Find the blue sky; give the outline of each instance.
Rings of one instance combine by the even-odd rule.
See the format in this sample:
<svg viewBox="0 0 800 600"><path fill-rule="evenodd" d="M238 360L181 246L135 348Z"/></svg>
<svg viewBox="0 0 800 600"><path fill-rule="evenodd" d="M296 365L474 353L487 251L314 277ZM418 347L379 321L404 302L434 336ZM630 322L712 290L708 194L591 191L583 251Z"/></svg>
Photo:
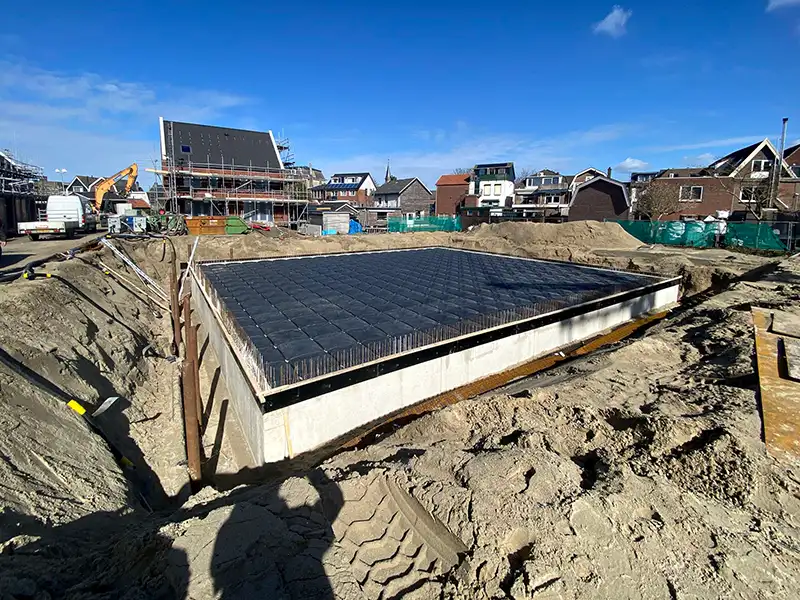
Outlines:
<svg viewBox="0 0 800 600"><path fill-rule="evenodd" d="M440 174L479 162L514 160L519 168L553 168L566 173L611 166L622 179L625 171L703 164L753 140L779 136L781 117L789 117L789 142L800 141L800 0L677 1L672 3L645 1L502 2L496 5L474 2L307 2L287 8L272 8L273 2L139 2L110 9L105 2L39 0L34 16L25 2L6 5L0 27L0 145L45 168L52 177L54 168L66 168L70 174L108 175L135 161L145 168L158 158L158 117L280 132L290 138L298 163L310 163L326 172L367 170L381 178L388 157L397 176L418 176L431 186Z"/></svg>

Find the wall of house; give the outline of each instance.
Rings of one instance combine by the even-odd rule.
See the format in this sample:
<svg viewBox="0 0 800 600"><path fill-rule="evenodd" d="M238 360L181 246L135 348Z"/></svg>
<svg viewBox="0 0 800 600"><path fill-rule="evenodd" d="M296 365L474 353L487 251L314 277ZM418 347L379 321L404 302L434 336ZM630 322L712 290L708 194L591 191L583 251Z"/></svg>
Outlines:
<svg viewBox="0 0 800 600"><path fill-rule="evenodd" d="M399 193L389 193L387 194L379 193L374 195L374 206L377 208L383 208L400 209L400 198Z"/></svg>
<svg viewBox="0 0 800 600"><path fill-rule="evenodd" d="M422 216L428 216L431 212L431 205L433 202L433 197L431 194L419 180L414 180L400 195L400 209L403 214L414 213L418 213Z"/></svg>
<svg viewBox="0 0 800 600"><path fill-rule="evenodd" d="M507 198L511 197L513 203L513 198L515 193L514 182L510 181L495 180L493 181L486 181L480 182L480 187L474 191L479 195L479 206L490 206L492 205L505 206Z"/></svg>
<svg viewBox="0 0 800 600"><path fill-rule="evenodd" d="M747 205L740 202L740 186L742 182L747 183L748 179L732 178L699 177L689 178L675 177L677 178L659 178L657 181L674 189L675 196L679 197L681 186L703 186L703 195L701 201L684 201L680 203L680 210L664 217L665 220L676 219L683 217L705 217L709 215L715 215L716 211L747 211ZM800 181L790 180L784 180L779 184L778 198L792 209L800 209Z"/></svg>
<svg viewBox="0 0 800 600"><path fill-rule="evenodd" d="M469 183L463 183L465 184L437 186L435 196L435 213L438 215L456 215L456 209L468 193L469 189Z"/></svg>
<svg viewBox="0 0 800 600"><path fill-rule="evenodd" d="M401 212L397 210L362 209L358 212L358 222L364 227L386 227L388 218L401 216Z"/></svg>
<svg viewBox="0 0 800 600"><path fill-rule="evenodd" d="M584 187L576 192L569 209L569 221L591 220L602 221L606 219L627 219L629 212L623 189L619 185L603 180L599 180Z"/></svg>

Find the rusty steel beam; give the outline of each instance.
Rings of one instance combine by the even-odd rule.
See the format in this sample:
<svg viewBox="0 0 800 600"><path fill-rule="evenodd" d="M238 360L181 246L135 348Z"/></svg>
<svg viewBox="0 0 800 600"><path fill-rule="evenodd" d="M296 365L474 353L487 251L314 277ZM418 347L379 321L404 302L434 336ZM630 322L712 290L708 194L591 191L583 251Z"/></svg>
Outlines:
<svg viewBox="0 0 800 600"><path fill-rule="evenodd" d="M769 453L774 456L784 453L800 456L800 383L789 379L785 367L786 356L782 349L784 343L783 336L770 332L773 319L771 311L754 307L752 309L760 392L760 396L764 442Z"/></svg>

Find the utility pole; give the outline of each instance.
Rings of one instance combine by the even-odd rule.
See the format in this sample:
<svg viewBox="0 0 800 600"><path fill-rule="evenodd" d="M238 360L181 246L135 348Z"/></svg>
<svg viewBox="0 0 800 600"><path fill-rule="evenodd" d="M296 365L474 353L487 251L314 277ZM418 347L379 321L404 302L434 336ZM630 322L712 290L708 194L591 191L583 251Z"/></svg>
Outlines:
<svg viewBox="0 0 800 600"><path fill-rule="evenodd" d="M785 150L785 143L786 139L788 118L782 118L782 131L779 151L772 172L772 177L770 193L770 208L777 208L781 174L783 163L783 157Z"/></svg>

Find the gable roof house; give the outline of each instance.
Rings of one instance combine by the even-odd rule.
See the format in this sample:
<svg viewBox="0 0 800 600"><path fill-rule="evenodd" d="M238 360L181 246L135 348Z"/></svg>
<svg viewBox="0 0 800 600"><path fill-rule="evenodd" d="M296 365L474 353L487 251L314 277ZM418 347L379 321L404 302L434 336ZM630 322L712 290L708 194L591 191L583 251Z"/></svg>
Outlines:
<svg viewBox="0 0 800 600"><path fill-rule="evenodd" d="M432 211L433 194L428 189L417 177L411 178L390 180L377 188L374 195L374 208L381 209L399 210L403 214L410 216L422 217L429 216Z"/></svg>
<svg viewBox="0 0 800 600"><path fill-rule="evenodd" d="M609 220L627 219L630 211L630 203L626 185L605 175L598 175L580 183L575 187L570 200L568 212L569 221L592 220L600 221Z"/></svg>
<svg viewBox="0 0 800 600"><path fill-rule="evenodd" d="M516 187L512 209L516 217L556 221L562 221L566 216L570 200L570 187L574 180L572 176L566 176L549 169L544 169L529 176Z"/></svg>
<svg viewBox="0 0 800 600"><path fill-rule="evenodd" d="M768 193L768 188L771 184L774 163L779 162L780 176L776 206L767 207L767 212L775 212L783 210L793 210L797 202L798 185L794 174L786 160L778 160L778 152L769 138L736 150L705 167L662 169L652 180L673 188L681 209L663 218L668 220L681 219L702 219L708 216L738 215L745 218L752 218L754 200ZM631 184L634 203L637 199Z"/></svg>
<svg viewBox="0 0 800 600"><path fill-rule="evenodd" d="M590 167L578 173L574 176L570 178L569 187L570 193L574 193L577 186L588 181L589 181L595 177L602 176L611 177L610 171L604 172L598 169Z"/></svg>
<svg viewBox="0 0 800 600"><path fill-rule="evenodd" d="M458 208L466 205L466 197L469 192L470 173L452 174L443 175L436 181L435 204L435 215L456 215Z"/></svg>

